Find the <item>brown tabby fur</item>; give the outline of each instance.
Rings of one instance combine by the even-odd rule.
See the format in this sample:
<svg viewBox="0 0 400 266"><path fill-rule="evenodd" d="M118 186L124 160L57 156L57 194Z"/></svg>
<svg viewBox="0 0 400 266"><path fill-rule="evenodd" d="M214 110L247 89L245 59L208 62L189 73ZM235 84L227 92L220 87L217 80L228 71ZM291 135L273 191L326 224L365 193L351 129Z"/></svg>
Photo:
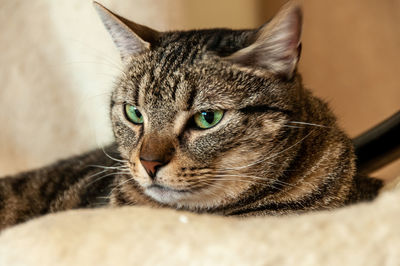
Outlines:
<svg viewBox="0 0 400 266"><path fill-rule="evenodd" d="M119 78L111 99L111 115L116 143L106 148L75 157L38 170L0 179L0 229L47 213L82 207L133 205L141 204L225 215L276 215L337 208L353 202L374 199L382 183L372 178L356 176L352 142L338 127L334 116L326 104L303 87L300 75L295 70L300 50L298 39L300 35L301 11L297 5L289 4L268 24L257 30L238 30L220 29L170 32L160 33L122 18L95 4L114 40L126 65L125 71ZM203 110L225 110L224 116L220 123L210 129L202 130L195 127L192 116ZM139 125L131 123L124 114L124 104L136 105L144 116L144 124ZM155 177L150 177L141 163L143 156L165 164L159 168ZM281 48L271 45L287 29L291 42L281 42L286 49L280 57Z"/></svg>

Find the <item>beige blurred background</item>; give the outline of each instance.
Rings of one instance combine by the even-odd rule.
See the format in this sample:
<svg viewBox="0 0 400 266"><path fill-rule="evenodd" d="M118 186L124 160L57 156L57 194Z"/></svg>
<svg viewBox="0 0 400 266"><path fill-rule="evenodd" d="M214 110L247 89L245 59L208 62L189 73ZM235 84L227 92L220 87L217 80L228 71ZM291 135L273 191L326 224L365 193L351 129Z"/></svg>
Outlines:
<svg viewBox="0 0 400 266"><path fill-rule="evenodd" d="M62 0L58 1L42 0L29 1L19 0L1 0L0 5L0 82L0 175L9 174L46 164L61 158L104 145L112 140L112 136L108 116L108 96L113 84L113 78L122 69L118 53L88 0ZM400 109L400 0L338 0L334 1L304 0L303 52L299 69L303 76L305 85L330 103L339 118L340 125L352 136L359 134ZM220 27L243 28L256 27L267 21L286 0L171 0L167 1L147 0L102 0L103 5L134 21L162 30ZM387 179L400 174L400 163L398 162L375 174Z"/></svg>

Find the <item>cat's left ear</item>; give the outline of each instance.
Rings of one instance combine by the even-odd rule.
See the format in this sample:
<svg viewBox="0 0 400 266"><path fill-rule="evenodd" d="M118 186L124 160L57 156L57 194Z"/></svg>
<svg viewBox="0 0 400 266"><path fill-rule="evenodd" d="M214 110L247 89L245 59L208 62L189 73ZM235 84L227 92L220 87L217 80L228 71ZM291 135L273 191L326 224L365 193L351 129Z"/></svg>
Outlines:
<svg viewBox="0 0 400 266"><path fill-rule="evenodd" d="M260 67L268 70L276 74L290 79L294 73L300 56L301 48L301 39L300 41L302 22L302 11L300 5L293 1L289 1L278 13L272 20L260 28L251 39L250 45L225 58L232 62L251 67Z"/></svg>
<svg viewBox="0 0 400 266"><path fill-rule="evenodd" d="M132 57L147 51L151 48L152 44L155 43L159 36L159 32L156 31L148 27L135 23L116 14L112 12L97 2L93 2L93 4L102 21L106 28L109 32L114 42L119 50L122 60L125 61Z"/></svg>

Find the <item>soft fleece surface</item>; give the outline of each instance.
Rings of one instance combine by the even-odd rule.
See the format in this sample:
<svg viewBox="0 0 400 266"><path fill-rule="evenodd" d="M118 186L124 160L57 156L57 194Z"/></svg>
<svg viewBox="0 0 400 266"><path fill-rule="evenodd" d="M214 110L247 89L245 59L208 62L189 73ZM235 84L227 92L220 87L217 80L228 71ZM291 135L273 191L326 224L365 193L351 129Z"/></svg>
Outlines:
<svg viewBox="0 0 400 266"><path fill-rule="evenodd" d="M60 265L400 265L400 184L399 179L392 188L382 193L378 199L373 202L356 205L331 212L322 212L290 217L259 217L247 219L201 215L165 209L151 209L143 207L129 207L114 209L80 210L51 215L5 230L0 236L0 265L29 265L33 266Z"/></svg>

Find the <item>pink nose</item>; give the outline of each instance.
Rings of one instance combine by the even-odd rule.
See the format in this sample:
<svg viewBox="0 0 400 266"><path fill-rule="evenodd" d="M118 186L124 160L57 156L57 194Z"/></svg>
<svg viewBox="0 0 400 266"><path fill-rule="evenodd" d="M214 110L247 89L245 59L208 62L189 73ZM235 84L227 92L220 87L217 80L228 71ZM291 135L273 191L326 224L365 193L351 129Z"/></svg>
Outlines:
<svg viewBox="0 0 400 266"><path fill-rule="evenodd" d="M141 159L140 158L141 163L151 178L154 178L159 167L163 165L164 164L158 161L149 161Z"/></svg>

